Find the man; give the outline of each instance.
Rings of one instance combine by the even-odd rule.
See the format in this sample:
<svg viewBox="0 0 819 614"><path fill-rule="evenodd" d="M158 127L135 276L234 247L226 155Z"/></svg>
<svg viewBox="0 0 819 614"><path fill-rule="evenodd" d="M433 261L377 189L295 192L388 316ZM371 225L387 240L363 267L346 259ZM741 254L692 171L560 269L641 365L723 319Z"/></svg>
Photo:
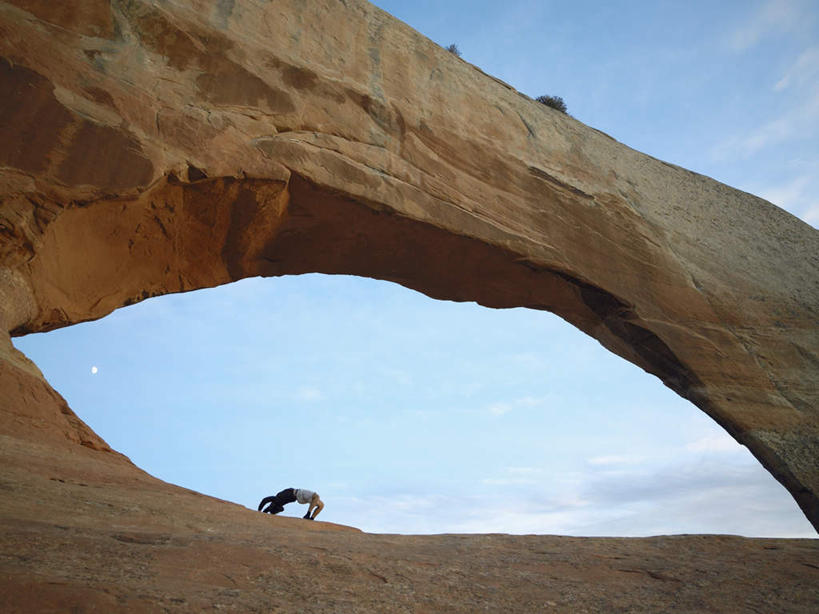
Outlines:
<svg viewBox="0 0 819 614"><path fill-rule="evenodd" d="M323 510L324 504L316 492L305 489L301 489L287 488L272 496L265 497L258 506L258 510L264 513L277 514L284 510L284 505L294 502L302 504L308 504L308 510L303 519L314 520L317 515Z"/></svg>

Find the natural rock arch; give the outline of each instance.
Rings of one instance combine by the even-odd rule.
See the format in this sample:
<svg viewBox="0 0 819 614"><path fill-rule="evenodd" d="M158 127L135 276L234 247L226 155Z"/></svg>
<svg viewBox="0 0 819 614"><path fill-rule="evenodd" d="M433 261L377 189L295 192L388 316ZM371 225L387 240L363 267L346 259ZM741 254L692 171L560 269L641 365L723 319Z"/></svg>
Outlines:
<svg viewBox="0 0 819 614"><path fill-rule="evenodd" d="M0 4L0 82L2 89L0 136L2 330L16 336L92 319L149 296L217 285L250 276L314 272L356 274L394 281L441 299L472 300L491 307L523 306L555 312L615 352L657 376L720 423L791 492L814 526L819 526L819 419L817 415L819 232L767 202L630 149L599 132L535 102L442 49L364 1L285 0L268 9L241 3L84 2L80 13L29 0ZM60 444L66 440L104 447L9 345L2 351L3 394L38 380L41 397L4 403L3 435ZM322 35L342 21L347 26L336 38Z"/></svg>

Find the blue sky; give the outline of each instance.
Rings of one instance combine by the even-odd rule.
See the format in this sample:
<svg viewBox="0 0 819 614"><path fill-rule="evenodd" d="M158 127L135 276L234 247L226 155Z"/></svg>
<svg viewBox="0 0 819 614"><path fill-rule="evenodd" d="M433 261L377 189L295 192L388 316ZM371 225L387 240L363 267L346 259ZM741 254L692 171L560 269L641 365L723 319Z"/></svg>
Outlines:
<svg viewBox="0 0 819 614"><path fill-rule="evenodd" d="M468 303L440 302L393 284L352 277L310 275L272 279L252 279L216 289L151 299L96 322L14 340L84 420L117 449L159 478L254 508L261 497L289 486L317 489L327 506L320 518L376 532L415 533L468 532L555 533L578 535L642 535L702 532L770 536L816 536L787 492L740 446L695 407L551 314L524 310L490 310ZM819 219L819 12L816 1L673 2L387 1L375 3L442 45L457 44L464 58L533 97L543 94L561 95L573 116L634 148L771 200L816 227ZM291 504L284 514L301 516L304 508Z"/></svg>

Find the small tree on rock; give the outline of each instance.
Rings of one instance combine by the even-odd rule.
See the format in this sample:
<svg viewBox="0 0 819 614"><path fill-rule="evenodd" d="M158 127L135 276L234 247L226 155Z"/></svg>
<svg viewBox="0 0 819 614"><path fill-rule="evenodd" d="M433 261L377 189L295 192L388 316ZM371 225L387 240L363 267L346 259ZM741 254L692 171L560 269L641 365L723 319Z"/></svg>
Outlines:
<svg viewBox="0 0 819 614"><path fill-rule="evenodd" d="M558 96L554 96L544 95L536 98L537 101L545 105L555 109L563 113L567 113L567 107L563 99Z"/></svg>
<svg viewBox="0 0 819 614"><path fill-rule="evenodd" d="M446 50L455 55L458 57L461 57L461 53L456 44L452 44L447 47L446 46Z"/></svg>

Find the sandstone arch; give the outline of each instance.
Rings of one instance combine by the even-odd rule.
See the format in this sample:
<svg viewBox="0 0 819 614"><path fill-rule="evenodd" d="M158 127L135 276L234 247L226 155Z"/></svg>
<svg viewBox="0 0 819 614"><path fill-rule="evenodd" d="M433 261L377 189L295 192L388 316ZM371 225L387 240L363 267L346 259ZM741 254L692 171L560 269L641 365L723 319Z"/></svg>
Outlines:
<svg viewBox="0 0 819 614"><path fill-rule="evenodd" d="M358 274L394 281L442 299L474 300L491 307L523 306L554 311L620 355L656 375L719 422L791 492L814 526L819 526L819 422L816 385L819 368L819 232L767 202L640 153L564 115L547 109L443 50L369 4L359 0L285 0L268 9L249 3L94 1L76 13L33 0L0 3L0 118L2 329L15 336L92 319L149 296L216 285L249 276L313 272ZM106 449L7 342L2 356L3 435L60 445L68 441ZM39 392L15 397L26 386Z"/></svg>

